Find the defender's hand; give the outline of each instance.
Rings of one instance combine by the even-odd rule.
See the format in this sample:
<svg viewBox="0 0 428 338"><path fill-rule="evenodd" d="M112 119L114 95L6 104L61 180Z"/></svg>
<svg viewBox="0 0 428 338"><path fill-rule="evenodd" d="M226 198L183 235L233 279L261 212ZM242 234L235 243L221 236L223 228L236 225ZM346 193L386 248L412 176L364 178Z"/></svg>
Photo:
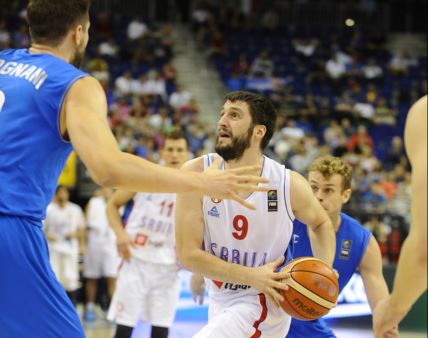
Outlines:
<svg viewBox="0 0 428 338"><path fill-rule="evenodd" d="M238 195L238 193L247 194L257 191L268 191L269 187L262 185L257 185L260 183L267 183L270 181L253 173L258 172L262 169L260 165L247 166L239 168L223 170L218 169L221 162L221 158L217 157L209 168L201 174L204 176L204 187L202 187L202 191L204 194L217 199L229 199L234 200L246 207L255 210L255 206L249 203L242 197Z"/></svg>

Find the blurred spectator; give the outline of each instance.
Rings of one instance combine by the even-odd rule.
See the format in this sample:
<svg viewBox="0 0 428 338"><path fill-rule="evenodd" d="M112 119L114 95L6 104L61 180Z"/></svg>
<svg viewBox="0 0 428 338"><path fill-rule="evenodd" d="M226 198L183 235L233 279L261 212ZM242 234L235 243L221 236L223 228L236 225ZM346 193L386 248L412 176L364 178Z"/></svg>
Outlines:
<svg viewBox="0 0 428 338"><path fill-rule="evenodd" d="M132 21L128 24L127 31L127 35L130 40L136 40L142 38L147 32L148 34L148 28L146 24L142 21L140 17L136 16L135 16Z"/></svg>
<svg viewBox="0 0 428 338"><path fill-rule="evenodd" d="M397 113L394 109L390 108L387 106L387 102L385 98L380 98L377 102L375 106L375 110L373 120L374 124L395 126L396 124L396 117Z"/></svg>
<svg viewBox="0 0 428 338"><path fill-rule="evenodd" d="M405 156L403 142L402 138L398 136L394 136L391 141L391 144L388 148L384 162L383 162L385 169L390 170L391 170L400 163L403 156Z"/></svg>
<svg viewBox="0 0 428 338"><path fill-rule="evenodd" d="M109 38L108 40L105 40L99 44L98 49L99 54L102 55L106 56L113 57L113 58L117 56L119 51L119 47L118 46L113 38Z"/></svg>
<svg viewBox="0 0 428 338"><path fill-rule="evenodd" d="M367 130L367 128L363 125L359 125L358 128L357 133L354 133L350 138L348 144L348 150L351 151L357 150L361 153L362 149L361 148L362 145L366 145L372 149L373 151L374 145L372 138L368 135Z"/></svg>
<svg viewBox="0 0 428 338"><path fill-rule="evenodd" d="M125 71L124 73L115 80L115 87L117 94L117 95L122 96L130 95L133 91L133 79L130 71Z"/></svg>
<svg viewBox="0 0 428 338"><path fill-rule="evenodd" d="M29 29L27 25L28 24L21 24L19 30L13 36L13 43L15 48L26 48L30 47L31 39L29 35ZM1 41L1 36L0 39Z"/></svg>
<svg viewBox="0 0 428 338"><path fill-rule="evenodd" d="M245 53L240 53L238 59L233 68L233 72L234 72L241 76L246 75L249 73L250 68L250 64Z"/></svg>
<svg viewBox="0 0 428 338"><path fill-rule="evenodd" d="M381 67L377 64L375 59L374 58L370 58L365 66L362 67L362 71L364 76L366 80L372 80L381 79L383 75L383 71Z"/></svg>
<svg viewBox="0 0 428 338"><path fill-rule="evenodd" d="M305 142L302 140L298 141L293 148L293 150L294 154L289 158L288 163L291 168L296 171L302 174L304 174L307 168L311 163L313 160L313 154L306 149Z"/></svg>
<svg viewBox="0 0 428 338"><path fill-rule="evenodd" d="M0 13L0 50L9 48L10 46L11 39L10 34L6 27L6 21L1 12Z"/></svg>
<svg viewBox="0 0 428 338"><path fill-rule="evenodd" d="M298 53L306 58L310 58L315 52L316 49L319 42L317 39L311 39L307 38L309 39L294 39L292 42L295 49L297 53Z"/></svg>
<svg viewBox="0 0 428 338"><path fill-rule="evenodd" d="M274 70L274 66L273 62L269 57L267 51L262 51L259 55L253 62L251 65L250 71L250 75L257 78L268 78L272 77Z"/></svg>
<svg viewBox="0 0 428 338"><path fill-rule="evenodd" d="M279 17L277 13L274 9L268 9L262 16L261 21L262 27L269 31L273 32L277 29L279 22Z"/></svg>
<svg viewBox="0 0 428 338"><path fill-rule="evenodd" d="M353 107L353 110L357 117L362 119L366 122L370 122L373 120L375 112L373 105L366 100L361 102L356 102Z"/></svg>
<svg viewBox="0 0 428 338"><path fill-rule="evenodd" d="M188 91L183 89L183 88L181 84L177 84L176 89L176 91L171 94L169 100L169 104L175 109L180 109L180 108L189 104L191 99L192 99L192 94Z"/></svg>
<svg viewBox="0 0 428 338"><path fill-rule="evenodd" d="M386 264L390 261L387 255L388 251L388 246L387 239L388 241L388 236L391 231L390 227L381 220L381 216L377 214L372 214L369 218L367 222L364 223L364 226L368 228L373 234L373 235L379 244L380 249L384 264Z"/></svg>
<svg viewBox="0 0 428 338"><path fill-rule="evenodd" d="M400 75L401 74L407 74L409 69L409 67L418 65L418 60L415 58L411 57L409 53L405 51L395 53L391 59L389 65L389 69L392 73Z"/></svg>

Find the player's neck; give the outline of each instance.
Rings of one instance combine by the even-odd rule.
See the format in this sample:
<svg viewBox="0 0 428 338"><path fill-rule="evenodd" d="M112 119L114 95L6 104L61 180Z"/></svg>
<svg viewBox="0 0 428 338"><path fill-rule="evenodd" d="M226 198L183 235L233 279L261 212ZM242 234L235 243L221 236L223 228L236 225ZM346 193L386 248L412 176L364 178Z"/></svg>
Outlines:
<svg viewBox="0 0 428 338"><path fill-rule="evenodd" d="M337 233L339 231L341 222L341 217L340 213L336 215L330 217L332 223L335 231Z"/></svg>
<svg viewBox="0 0 428 338"><path fill-rule="evenodd" d="M252 165L263 165L263 156L262 152L258 149L259 150L251 149L247 149L244 153L242 157L236 160L232 160L226 161L225 165L225 169L239 168L240 167Z"/></svg>
<svg viewBox="0 0 428 338"><path fill-rule="evenodd" d="M32 43L32 44L29 49L30 54L49 54L61 59L67 62L70 62L71 58L70 54L63 45L57 46L59 47L54 47L47 45Z"/></svg>

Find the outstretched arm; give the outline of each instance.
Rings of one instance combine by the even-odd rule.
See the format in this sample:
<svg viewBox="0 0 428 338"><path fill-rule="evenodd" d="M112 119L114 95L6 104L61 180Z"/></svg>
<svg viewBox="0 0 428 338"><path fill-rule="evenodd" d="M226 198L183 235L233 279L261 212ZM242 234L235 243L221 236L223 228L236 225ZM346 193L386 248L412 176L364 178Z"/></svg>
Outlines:
<svg viewBox="0 0 428 338"><path fill-rule="evenodd" d="M184 268L203 275L214 280L239 284L249 285L264 293L272 301L277 303L283 298L276 289L288 289L287 285L279 281L288 278L288 273L284 272L276 273L274 271L284 258L282 257L276 261L257 268L252 268L237 264L233 264L222 260L214 255L201 249L203 241L204 227L204 221L202 209L202 196L194 193L177 194L176 211L176 248L178 260ZM183 170L203 171L203 159L199 158L188 162L184 165Z"/></svg>
<svg viewBox="0 0 428 338"><path fill-rule="evenodd" d="M369 304L372 311L380 300L385 299L389 296L388 288L383 275L383 267L382 258L379 246L375 238L372 236L369 241L368 245L359 266L359 268L363 281Z"/></svg>
<svg viewBox="0 0 428 338"><path fill-rule="evenodd" d="M226 171L212 170L207 173L184 172L174 169L160 166L130 154L121 152L108 125L106 117L107 107L105 95L98 81L91 77L85 77L75 82L70 89L65 100L62 113L65 117L65 128L61 127L68 135L76 151L88 169L95 181L103 186L119 188L130 191L163 192L200 192L217 198L234 199L248 207L251 206L237 195L238 191L245 192L258 191L262 189L253 183L264 182L260 177L248 175L254 167L243 168Z"/></svg>
<svg viewBox="0 0 428 338"><path fill-rule="evenodd" d="M411 182L412 197L411 214L411 224L409 234L402 247L398 264L392 292L390 298L376 306L373 318L376 338L381 338L385 331L399 324L415 302L427 288L427 214L426 210L427 200L427 96L424 96L412 106L408 115L405 130L405 146L412 167Z"/></svg>
<svg viewBox="0 0 428 338"><path fill-rule="evenodd" d="M334 229L330 219L325 211L315 197L306 179L296 172L291 171L291 177L290 198L293 212L296 218L308 226L308 232L310 239L311 247L315 257L322 260L331 266L333 265L336 247L336 239Z"/></svg>
<svg viewBox="0 0 428 338"><path fill-rule="evenodd" d="M127 260L131 257L131 253L129 247L133 245L133 239L127 234L122 225L122 220L119 211L120 208L125 205L135 197L135 193L120 190L116 190L109 199L107 203L106 210L107 217L110 225L114 232L116 236L116 242L119 255L124 259Z"/></svg>

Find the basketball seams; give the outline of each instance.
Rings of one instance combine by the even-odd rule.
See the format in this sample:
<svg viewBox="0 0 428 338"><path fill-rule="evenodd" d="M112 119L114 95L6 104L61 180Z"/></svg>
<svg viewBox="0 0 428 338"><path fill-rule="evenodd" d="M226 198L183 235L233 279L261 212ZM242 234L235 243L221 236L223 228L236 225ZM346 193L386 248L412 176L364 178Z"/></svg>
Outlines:
<svg viewBox="0 0 428 338"><path fill-rule="evenodd" d="M333 280L327 276L323 274L310 270L291 270L290 273L292 274L294 272L305 272L318 275L326 278L331 282L334 284L337 284L336 280Z"/></svg>
<svg viewBox="0 0 428 338"><path fill-rule="evenodd" d="M294 289L296 291L305 296L305 297L318 305L330 310L331 309L336 306L336 303L330 301L317 294L303 286L291 277L291 279L292 283L288 282L288 285Z"/></svg>

